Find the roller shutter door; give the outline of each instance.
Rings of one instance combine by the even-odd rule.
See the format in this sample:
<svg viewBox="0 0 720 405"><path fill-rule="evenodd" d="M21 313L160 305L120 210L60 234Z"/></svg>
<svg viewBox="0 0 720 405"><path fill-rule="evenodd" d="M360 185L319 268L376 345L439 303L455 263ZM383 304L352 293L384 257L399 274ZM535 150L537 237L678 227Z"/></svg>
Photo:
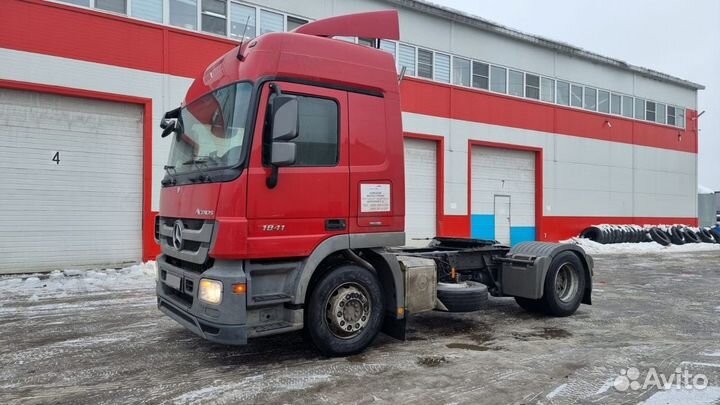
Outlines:
<svg viewBox="0 0 720 405"><path fill-rule="evenodd" d="M412 246L423 246L429 242L425 240L414 240L434 237L436 233L437 193L437 142L407 138L405 138L405 172L406 194L406 213L405 222L406 244Z"/></svg>
<svg viewBox="0 0 720 405"><path fill-rule="evenodd" d="M535 152L476 146L472 148L471 185L471 233L473 238L497 240L504 243L513 245L524 241L535 240L535 200L536 189Z"/></svg>
<svg viewBox="0 0 720 405"><path fill-rule="evenodd" d="M120 265L141 260L142 176L143 165L142 156L143 112L141 106L18 90L0 89L0 166L4 175L0 197L2 232L0 236L0 274L56 269Z"/></svg>

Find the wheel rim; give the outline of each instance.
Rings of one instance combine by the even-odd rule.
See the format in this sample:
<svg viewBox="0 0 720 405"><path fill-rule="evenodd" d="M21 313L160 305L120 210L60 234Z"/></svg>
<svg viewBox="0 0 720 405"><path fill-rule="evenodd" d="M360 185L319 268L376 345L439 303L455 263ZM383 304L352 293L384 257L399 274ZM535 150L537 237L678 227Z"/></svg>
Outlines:
<svg viewBox="0 0 720 405"><path fill-rule="evenodd" d="M350 282L342 284L333 290L326 302L326 321L328 328L334 336L343 339L349 339L355 337L363 331L369 322L372 307L367 290L359 284Z"/></svg>
<svg viewBox="0 0 720 405"><path fill-rule="evenodd" d="M559 300L566 303L572 301L576 295L578 290L579 282L576 270L572 264L568 262L561 265L555 277L555 283L556 295Z"/></svg>

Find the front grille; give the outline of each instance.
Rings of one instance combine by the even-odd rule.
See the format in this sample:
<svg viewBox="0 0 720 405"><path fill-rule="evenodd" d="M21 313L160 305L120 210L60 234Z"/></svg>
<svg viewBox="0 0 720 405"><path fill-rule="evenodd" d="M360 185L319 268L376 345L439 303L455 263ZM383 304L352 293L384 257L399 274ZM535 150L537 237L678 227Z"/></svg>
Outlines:
<svg viewBox="0 0 720 405"><path fill-rule="evenodd" d="M208 221L200 219L180 219L168 217L160 217L159 224L159 240L163 254L171 258L177 259L178 262L171 264L184 269L190 269L194 271L201 271L206 267L215 224L214 221ZM179 249L175 248L174 237L175 229L175 225L179 220L182 224L182 244Z"/></svg>

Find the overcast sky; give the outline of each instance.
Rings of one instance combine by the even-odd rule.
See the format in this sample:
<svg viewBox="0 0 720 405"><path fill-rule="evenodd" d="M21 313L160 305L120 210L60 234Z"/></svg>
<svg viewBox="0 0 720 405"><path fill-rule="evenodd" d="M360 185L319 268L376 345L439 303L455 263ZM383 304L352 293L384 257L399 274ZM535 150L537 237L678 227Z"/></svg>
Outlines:
<svg viewBox="0 0 720 405"><path fill-rule="evenodd" d="M667 0L614 0L592 1L566 0L431 0L435 3L461 10L518 30L572 44L593 52L620 59L633 64L653 69L705 85L706 89L699 92L699 111L707 110L700 120L699 183L720 192L720 0L695 0L691 2L682 2Z"/></svg>

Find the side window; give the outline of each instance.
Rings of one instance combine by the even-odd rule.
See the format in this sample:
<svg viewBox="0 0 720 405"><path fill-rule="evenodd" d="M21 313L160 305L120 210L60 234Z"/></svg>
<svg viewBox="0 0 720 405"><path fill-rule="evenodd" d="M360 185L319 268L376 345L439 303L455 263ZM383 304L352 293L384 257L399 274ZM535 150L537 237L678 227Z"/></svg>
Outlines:
<svg viewBox="0 0 720 405"><path fill-rule="evenodd" d="M299 112L299 135L292 142L296 144L297 152L295 166L333 166L337 164L339 155L338 151L339 145L338 104L334 101L329 99L305 96L298 96Z"/></svg>

